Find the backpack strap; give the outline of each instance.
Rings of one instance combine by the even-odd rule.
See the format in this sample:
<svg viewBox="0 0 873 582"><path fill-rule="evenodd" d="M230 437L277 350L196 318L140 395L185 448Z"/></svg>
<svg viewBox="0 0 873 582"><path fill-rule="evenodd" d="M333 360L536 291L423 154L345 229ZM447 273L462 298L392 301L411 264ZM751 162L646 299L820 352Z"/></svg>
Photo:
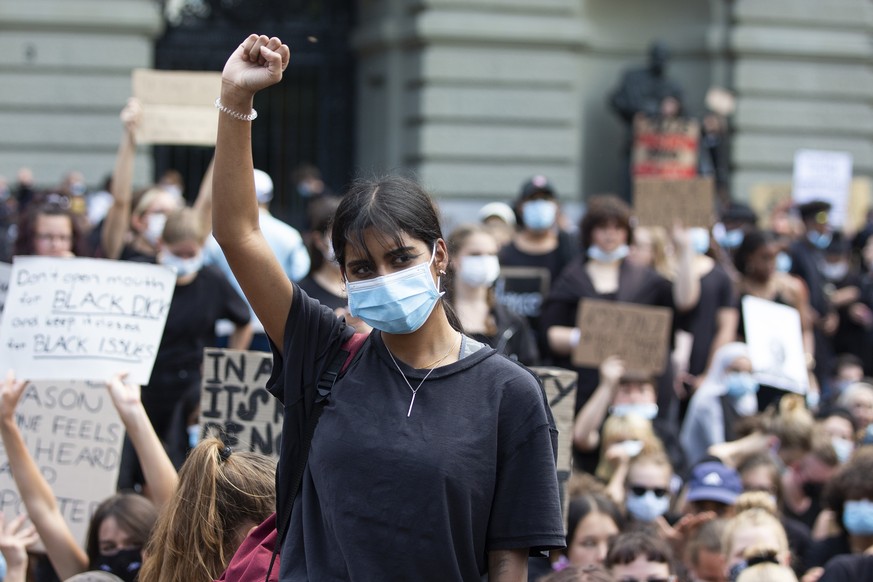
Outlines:
<svg viewBox="0 0 873 582"><path fill-rule="evenodd" d="M289 526L293 505L299 490L308 460L308 456L315 429L321 414L329 399L331 391L337 379L343 375L370 334L354 333L341 347L335 355L317 383L317 392L312 411L307 419L301 451L290 485L291 496L285 506L282 515L277 517L276 523L277 531L277 538L266 576L267 582Z"/></svg>

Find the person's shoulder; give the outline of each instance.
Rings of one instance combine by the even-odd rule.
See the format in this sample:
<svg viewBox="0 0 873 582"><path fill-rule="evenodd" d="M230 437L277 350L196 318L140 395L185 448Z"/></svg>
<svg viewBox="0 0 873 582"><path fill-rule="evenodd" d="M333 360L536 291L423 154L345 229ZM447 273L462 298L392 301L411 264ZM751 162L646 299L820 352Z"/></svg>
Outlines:
<svg viewBox="0 0 873 582"><path fill-rule="evenodd" d="M302 238L299 231L290 225L280 219L275 217L270 214L262 213L260 216L260 224L265 236L276 235L291 237L291 241L296 243L302 240Z"/></svg>

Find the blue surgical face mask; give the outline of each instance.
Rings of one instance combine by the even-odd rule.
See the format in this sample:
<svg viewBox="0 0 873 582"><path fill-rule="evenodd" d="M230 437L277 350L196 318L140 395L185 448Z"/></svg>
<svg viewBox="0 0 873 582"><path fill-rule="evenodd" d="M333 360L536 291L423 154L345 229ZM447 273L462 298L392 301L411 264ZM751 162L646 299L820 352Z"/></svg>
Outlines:
<svg viewBox="0 0 873 582"><path fill-rule="evenodd" d="M647 420L653 420L657 415L659 410L657 404L653 403L628 403L613 405L609 410L610 415L621 417L633 414L641 417Z"/></svg>
<svg viewBox="0 0 873 582"><path fill-rule="evenodd" d="M851 535L862 535L864 536L873 535L873 502L867 499L859 500L845 501L843 508L843 524L847 532Z"/></svg>
<svg viewBox="0 0 873 582"><path fill-rule="evenodd" d="M854 450L854 442L850 440L837 437L833 437L831 440L832 445L837 456L840 462L843 463L847 462L851 456Z"/></svg>
<svg viewBox="0 0 873 582"><path fill-rule="evenodd" d="M820 249L825 249L829 246L832 241L832 233L828 232L822 233L812 230L807 233L807 239L816 247Z"/></svg>
<svg viewBox="0 0 873 582"><path fill-rule="evenodd" d="M665 514L669 508L670 500L670 496L666 494L659 497L650 489L645 491L643 495L637 496L632 491L628 491L626 501L626 507L628 511L636 520L644 522L653 522L656 518Z"/></svg>
<svg viewBox="0 0 873 582"><path fill-rule="evenodd" d="M608 252L596 245L589 246L587 250L587 256L591 259L600 262L609 263L626 258L629 252L629 248L627 244L621 245L612 251Z"/></svg>
<svg viewBox="0 0 873 582"><path fill-rule="evenodd" d="M725 230L722 235L716 240L724 249L734 249L739 247L742 243L744 239L744 231L741 229L734 229L730 230Z"/></svg>
<svg viewBox="0 0 873 582"><path fill-rule="evenodd" d="M557 206L553 201L540 199L527 202L522 206L522 216L525 227L534 230L546 230L554 226L557 215Z"/></svg>
<svg viewBox="0 0 873 582"><path fill-rule="evenodd" d="M759 388L759 384L750 373L744 372L731 372L726 377L725 383L727 390L727 395L733 398L737 399L748 394L754 394L758 392Z"/></svg>
<svg viewBox="0 0 873 582"><path fill-rule="evenodd" d="M791 256L784 252L779 252L776 256L775 263L775 267L777 272L787 273L791 271L792 266L793 262Z"/></svg>
<svg viewBox="0 0 873 582"><path fill-rule="evenodd" d="M690 228L689 233L692 247L696 253L702 255L707 253L710 247L710 239L709 230L702 228Z"/></svg>
<svg viewBox="0 0 873 582"><path fill-rule="evenodd" d="M160 264L172 268L175 272L177 277L184 277L198 272L203 267L204 261L202 253L199 253L193 257L189 258L182 258L166 250L162 250L158 257Z"/></svg>
<svg viewBox="0 0 873 582"><path fill-rule="evenodd" d="M414 332L421 327L430 315L442 295L439 291L430 271L435 255L435 248L429 262L416 265L405 270L380 277L356 282L347 282L349 309L352 316L359 318L372 327L391 334L405 334Z"/></svg>

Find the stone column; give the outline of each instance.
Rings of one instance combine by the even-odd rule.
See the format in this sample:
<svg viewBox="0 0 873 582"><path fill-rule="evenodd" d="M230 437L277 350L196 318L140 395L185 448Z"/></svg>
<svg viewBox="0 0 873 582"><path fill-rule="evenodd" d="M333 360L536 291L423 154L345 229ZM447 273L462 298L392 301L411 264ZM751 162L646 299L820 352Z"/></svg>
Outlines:
<svg viewBox="0 0 873 582"><path fill-rule="evenodd" d="M13 181L18 167L27 166L33 169L38 185L47 187L59 183L63 174L74 169L82 170L90 186L97 186L112 169L122 130L118 115L130 94L130 73L132 68L152 66L153 40L159 34L162 23L156 1L147 0L1 0L0 5L0 166L0 174ZM137 161L136 183L143 183L151 179L151 160L142 154Z"/></svg>
<svg viewBox="0 0 873 582"><path fill-rule="evenodd" d="M734 86L738 96L733 153L734 174L733 196L745 200L753 183L790 183L794 152L801 148L810 148L849 151L853 155L855 175L871 175L873 171L873 19L873 4L868 0L736 0L733 11L734 24L731 36L731 47L734 54Z"/></svg>
<svg viewBox="0 0 873 582"><path fill-rule="evenodd" d="M561 194L576 196L581 182L580 146L581 136L578 52L586 36L578 0L499 1L487 0L374 0L360 2L360 25L355 39L359 57L359 101L357 159L362 172L409 169L442 198L513 199L525 179L538 172L550 176Z"/></svg>

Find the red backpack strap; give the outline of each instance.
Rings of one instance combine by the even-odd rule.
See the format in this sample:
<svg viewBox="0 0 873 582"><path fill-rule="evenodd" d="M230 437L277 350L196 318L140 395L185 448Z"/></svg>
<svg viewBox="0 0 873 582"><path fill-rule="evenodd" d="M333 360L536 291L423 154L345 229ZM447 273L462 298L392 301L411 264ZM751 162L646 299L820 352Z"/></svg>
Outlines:
<svg viewBox="0 0 873 582"><path fill-rule="evenodd" d="M348 355L345 360L340 371L340 374L344 373L353 360L360 349L369 336L369 333L366 334L362 333L356 333L344 343L341 349L348 352Z"/></svg>

